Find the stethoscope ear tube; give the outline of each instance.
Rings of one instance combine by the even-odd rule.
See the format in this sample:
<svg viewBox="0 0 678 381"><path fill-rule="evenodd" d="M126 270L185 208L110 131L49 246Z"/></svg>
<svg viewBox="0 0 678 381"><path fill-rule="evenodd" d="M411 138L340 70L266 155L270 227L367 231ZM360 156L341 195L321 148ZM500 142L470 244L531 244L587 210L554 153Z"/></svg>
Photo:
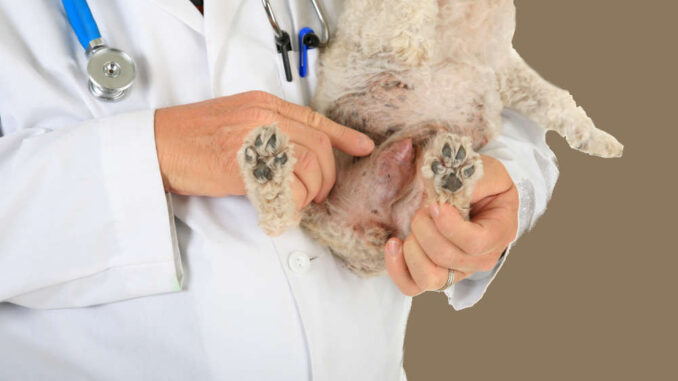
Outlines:
<svg viewBox="0 0 678 381"><path fill-rule="evenodd" d="M102 38L100 32L90 10L86 0L62 0L65 11L69 21L83 49L87 50L91 41Z"/></svg>
<svg viewBox="0 0 678 381"><path fill-rule="evenodd" d="M311 0L313 6L316 14L320 22L322 30L322 36L319 42L318 47L324 47L328 44L331 37L331 32L328 25L324 12L322 8L318 2L318 0Z"/></svg>

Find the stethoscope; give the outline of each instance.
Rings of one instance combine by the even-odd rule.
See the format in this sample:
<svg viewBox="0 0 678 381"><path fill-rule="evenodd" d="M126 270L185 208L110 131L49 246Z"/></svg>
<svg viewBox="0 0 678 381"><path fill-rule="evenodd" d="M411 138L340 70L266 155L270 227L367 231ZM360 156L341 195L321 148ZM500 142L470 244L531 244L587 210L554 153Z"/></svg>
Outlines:
<svg viewBox="0 0 678 381"><path fill-rule="evenodd" d="M324 47L330 41L330 31L324 13L317 0L311 0L315 12L321 24L322 32L322 38L319 38L312 28L306 27L302 28L298 35L299 52L300 56L299 63L299 74L301 78L306 77L308 70L308 50L320 47ZM269 0L261 0L270 23L275 34L275 40L276 48L282 59L287 82L291 82L293 79L290 61L288 52L292 50L291 39L288 33L280 27Z"/></svg>
<svg viewBox="0 0 678 381"><path fill-rule="evenodd" d="M67 17L74 31L88 58L87 70L88 78L88 88L95 97L105 101L117 101L123 98L129 91L135 79L136 71L134 60L124 51L109 47L105 44L103 39L86 0L62 0ZM312 29L307 27L301 29L298 36L300 57L299 62L299 75L303 78L308 74L308 50L324 46L329 42L330 33L324 13L317 0L310 0L321 24L322 32L322 38L318 37ZM280 27L272 8L269 0L261 0L265 9L270 23L275 33L276 48L282 57L287 82L291 82L293 78L288 52L292 50L290 35Z"/></svg>
<svg viewBox="0 0 678 381"><path fill-rule="evenodd" d="M127 94L133 83L136 75L135 63L131 57L123 51L108 47L104 42L86 0L62 0L63 5L70 23L80 43L85 50L88 58L87 70L88 76L88 86L91 93L99 99L107 101L117 101L121 99Z"/></svg>

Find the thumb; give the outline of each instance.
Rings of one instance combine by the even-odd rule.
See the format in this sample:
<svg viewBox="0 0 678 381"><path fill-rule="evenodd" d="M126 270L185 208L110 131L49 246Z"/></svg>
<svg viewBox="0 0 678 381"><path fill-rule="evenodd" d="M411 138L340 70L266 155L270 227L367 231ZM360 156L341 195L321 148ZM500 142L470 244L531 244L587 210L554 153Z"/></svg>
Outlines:
<svg viewBox="0 0 678 381"><path fill-rule="evenodd" d="M488 197L497 195L506 191L512 187L513 182L503 164L498 160L489 156L481 155L483 172L482 176L475 185L471 202L473 204Z"/></svg>

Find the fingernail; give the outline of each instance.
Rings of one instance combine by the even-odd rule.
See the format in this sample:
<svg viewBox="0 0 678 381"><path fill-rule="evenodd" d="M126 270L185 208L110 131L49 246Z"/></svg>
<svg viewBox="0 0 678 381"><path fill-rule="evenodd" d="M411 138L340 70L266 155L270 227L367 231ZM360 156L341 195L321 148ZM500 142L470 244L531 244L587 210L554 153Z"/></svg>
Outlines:
<svg viewBox="0 0 678 381"><path fill-rule="evenodd" d="M436 218L438 217L440 212L438 204L434 202L429 205L430 212L433 217Z"/></svg>
<svg viewBox="0 0 678 381"><path fill-rule="evenodd" d="M395 239L389 240L386 245L386 253L391 256L395 256L399 255L401 246L398 240Z"/></svg>

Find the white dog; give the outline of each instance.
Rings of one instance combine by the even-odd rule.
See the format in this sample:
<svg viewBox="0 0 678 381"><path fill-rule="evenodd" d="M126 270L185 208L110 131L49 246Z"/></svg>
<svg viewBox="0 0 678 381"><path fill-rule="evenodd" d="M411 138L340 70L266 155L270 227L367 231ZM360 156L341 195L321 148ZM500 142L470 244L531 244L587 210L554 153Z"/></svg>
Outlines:
<svg viewBox="0 0 678 381"><path fill-rule="evenodd" d="M583 109L578 107L569 93L548 83L527 65L511 45L516 23L513 0L347 0L334 41L320 54L319 85L311 107L337 122L364 132L374 139L377 146L370 157L358 159L337 153L337 182L328 199L321 204L312 204L300 213L296 212L291 195L293 148L275 126L263 126L254 130L239 153L239 161L249 197L259 213L260 225L269 234L275 235L300 222L318 241L327 246L354 271L364 276L384 272L383 251L387 239L394 235L404 239L415 211L424 204L434 201L451 203L467 216L474 184L482 175L482 165L477 150L501 132L500 113L505 106L516 109L545 128L560 133L574 149L602 157L620 157L624 148L614 137L596 128Z"/></svg>

